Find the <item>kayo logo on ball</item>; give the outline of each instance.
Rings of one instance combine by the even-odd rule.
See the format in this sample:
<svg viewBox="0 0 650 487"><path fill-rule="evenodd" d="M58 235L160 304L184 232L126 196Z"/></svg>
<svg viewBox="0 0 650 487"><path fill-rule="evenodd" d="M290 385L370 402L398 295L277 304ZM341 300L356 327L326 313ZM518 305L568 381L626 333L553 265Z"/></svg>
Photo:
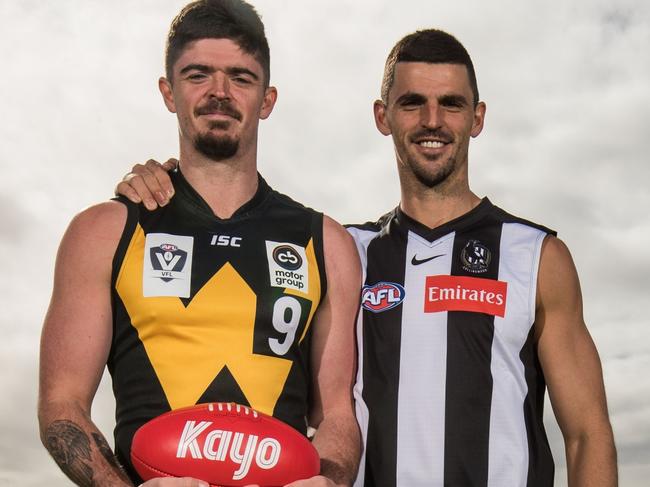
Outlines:
<svg viewBox="0 0 650 487"><path fill-rule="evenodd" d="M196 459L204 459L220 462L232 461L236 465L240 465L232 474L232 480L240 480L246 477L254 460L259 468L267 470L277 465L281 452L281 446L278 440L268 437L260 439L258 435L246 434L240 432L218 429L211 430L203 437L202 435L213 423L209 421L187 421L178 443L176 458L185 458L190 457ZM199 437L203 438L201 445L199 441Z"/></svg>
<svg viewBox="0 0 650 487"><path fill-rule="evenodd" d="M401 304L405 296L405 289L399 284L387 282L380 282L373 285L365 285L362 290L361 303L363 308L375 313L382 312L393 308Z"/></svg>

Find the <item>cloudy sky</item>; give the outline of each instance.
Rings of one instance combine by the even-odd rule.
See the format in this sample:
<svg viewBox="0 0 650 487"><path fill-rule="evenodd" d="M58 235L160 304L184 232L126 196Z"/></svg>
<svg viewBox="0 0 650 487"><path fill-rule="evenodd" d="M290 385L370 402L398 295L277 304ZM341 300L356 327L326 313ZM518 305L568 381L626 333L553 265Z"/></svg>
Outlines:
<svg viewBox="0 0 650 487"><path fill-rule="evenodd" d="M645 0L492 1L378 0L255 0L265 23L272 53L272 82L279 88L279 101L271 118L262 123L259 166L272 186L346 223L373 219L398 203L398 185L390 140L378 134L371 119L371 104L378 94L385 56L396 40L417 28L434 26L453 32L469 49L477 70L481 97L488 105L486 128L470 150L470 175L474 191L513 212L556 229L571 248L581 277L588 324L601 354L612 422L616 433L622 486L645 486L650 475L650 323L643 309L649 302L650 180L650 4ZM40 329L49 298L55 252L68 221L81 208L110 197L115 184L134 162L177 155L176 121L163 107L155 84L162 71L164 39L170 20L184 4L184 0L0 0L0 58L3 64L0 80L0 254L4 278L0 280L3 310L0 316L0 485L68 485L38 441L36 414L38 344ZM108 382L101 384L93 414L97 423L111 437L113 405ZM558 485L565 485L561 439L551 414L547 418L558 467Z"/></svg>

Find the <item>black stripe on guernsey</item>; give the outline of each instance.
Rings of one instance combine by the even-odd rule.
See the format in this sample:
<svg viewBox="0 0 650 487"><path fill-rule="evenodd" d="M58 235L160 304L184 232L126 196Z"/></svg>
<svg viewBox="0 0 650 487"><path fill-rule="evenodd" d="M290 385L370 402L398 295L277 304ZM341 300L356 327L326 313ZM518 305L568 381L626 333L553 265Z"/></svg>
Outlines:
<svg viewBox="0 0 650 487"><path fill-rule="evenodd" d="M532 345L535 330L532 326L527 341L519 355L525 367L528 393L524 402L524 413L528 442L529 455L528 476L526 487L552 487L554 482L554 463L543 423L543 415L545 391L545 381L540 363L536 352L536 345Z"/></svg>
<svg viewBox="0 0 650 487"><path fill-rule="evenodd" d="M363 376L364 385L363 396L365 403L374 405L369 418L366 449L365 485L390 487L396 484L398 394L399 390L402 305L377 314L363 309L363 349L364 353ZM406 260L406 233L388 230L369 244L367 251L367 276L365 284L375 284L381 281L391 282L403 285L404 281Z"/></svg>
<svg viewBox="0 0 650 487"><path fill-rule="evenodd" d="M447 374L446 387L444 481L444 486L486 486L488 481L490 411L492 398L491 352L494 331L494 316L481 313L450 311L448 315L447 338ZM485 279L498 279L499 251L502 225L486 217L481 225L472 227L470 231L458 231L455 236L451 272L452 276L479 277ZM470 272L464 268L461 256L463 250L471 240L477 240L491 252L491 258L487 270L479 274Z"/></svg>

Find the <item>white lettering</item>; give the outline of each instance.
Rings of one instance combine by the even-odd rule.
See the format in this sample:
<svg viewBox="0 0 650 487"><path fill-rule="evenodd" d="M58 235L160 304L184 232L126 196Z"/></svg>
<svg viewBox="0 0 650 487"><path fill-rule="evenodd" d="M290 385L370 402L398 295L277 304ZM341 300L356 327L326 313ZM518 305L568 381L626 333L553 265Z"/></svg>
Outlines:
<svg viewBox="0 0 650 487"><path fill-rule="evenodd" d="M212 424L212 422L202 421L198 425L193 421L187 421L180 439L179 442L176 456L179 458L185 458L189 447L192 458L198 459L202 458L199 446L198 447L197 439L200 434Z"/></svg>
<svg viewBox="0 0 650 487"><path fill-rule="evenodd" d="M210 245L215 246L222 246L241 247L240 243L243 239L240 237L233 237L226 235L217 235L213 235L211 240Z"/></svg>
<svg viewBox="0 0 650 487"><path fill-rule="evenodd" d="M280 456L281 447L278 441L272 438L264 438L259 443L256 456L256 464L263 469L271 469L277 464Z"/></svg>
<svg viewBox="0 0 650 487"><path fill-rule="evenodd" d="M240 468L234 472L233 477L234 480L241 480L246 476L250 468L250 466L255 455L255 448L257 444L258 436L254 435L248 435L248 440L242 454L241 450L244 434L236 432L238 433L234 433L234 439L230 451L230 459L234 462L240 465Z"/></svg>
<svg viewBox="0 0 650 487"><path fill-rule="evenodd" d="M256 435L217 429L207 432L201 446L199 438L205 430L211 426L213 422L205 421L187 421L178 443L176 458L186 458L189 450L190 458L222 462L231 461L239 467L233 472L233 480L240 480L246 477L250 470L253 461L260 468L269 470L278 464L281 453L281 445L276 439L268 437L261 439Z"/></svg>

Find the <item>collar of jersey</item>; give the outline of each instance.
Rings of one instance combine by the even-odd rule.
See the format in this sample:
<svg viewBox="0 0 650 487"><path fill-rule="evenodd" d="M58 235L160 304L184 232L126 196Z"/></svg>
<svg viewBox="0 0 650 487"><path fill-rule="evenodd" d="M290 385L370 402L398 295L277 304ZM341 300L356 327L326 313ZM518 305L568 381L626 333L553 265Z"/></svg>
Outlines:
<svg viewBox="0 0 650 487"><path fill-rule="evenodd" d="M468 212L452 220L434 228L430 228L409 216L398 206L395 211L396 218L395 218L398 228L402 229L406 232L411 231L430 242L434 241L453 231L457 231L474 224L490 212L493 206L487 197L484 197L478 205Z"/></svg>
<svg viewBox="0 0 650 487"><path fill-rule="evenodd" d="M190 206L192 211L196 212L195 216L203 217L213 221L229 221L242 219L249 215L262 205L272 190L261 175L258 172L258 187L256 192L252 198L235 211L231 217L227 219L222 219L216 216L209 205L190 184L184 177L178 168L169 174L174 186L175 192L183 198L172 198L172 202L181 201Z"/></svg>

